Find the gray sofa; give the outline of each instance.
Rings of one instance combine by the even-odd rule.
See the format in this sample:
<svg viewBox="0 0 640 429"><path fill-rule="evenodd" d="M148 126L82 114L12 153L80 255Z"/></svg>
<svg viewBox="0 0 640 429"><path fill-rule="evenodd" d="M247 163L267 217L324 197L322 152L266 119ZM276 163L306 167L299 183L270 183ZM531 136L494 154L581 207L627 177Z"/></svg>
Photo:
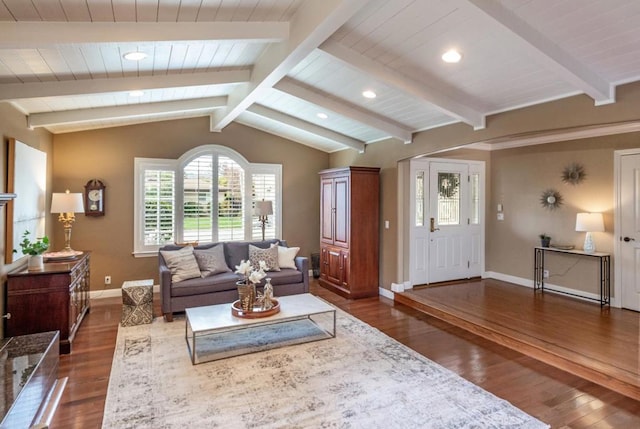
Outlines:
<svg viewBox="0 0 640 429"><path fill-rule="evenodd" d="M166 321L173 321L173 312L181 312L188 308L223 303L229 303L238 299L237 287L236 283L242 277L235 273L235 268L241 261L249 259L249 244L265 249L269 248L272 243L279 243L280 246L287 247L287 243L283 240L275 239L257 242L236 241L232 242L223 242L225 260L228 267L231 271L221 273L206 277L193 278L172 283L172 273L160 252L158 253L159 263L159 276L161 300L161 309ZM279 271L268 271L266 278L270 278L275 297L309 292L309 262L307 257L296 256L294 261L297 269L283 268ZM183 246L173 245L163 246L159 251L169 251L180 250ZM209 243L194 246L194 250L199 249L209 249L220 243ZM257 285L259 291L264 284L264 280Z"/></svg>

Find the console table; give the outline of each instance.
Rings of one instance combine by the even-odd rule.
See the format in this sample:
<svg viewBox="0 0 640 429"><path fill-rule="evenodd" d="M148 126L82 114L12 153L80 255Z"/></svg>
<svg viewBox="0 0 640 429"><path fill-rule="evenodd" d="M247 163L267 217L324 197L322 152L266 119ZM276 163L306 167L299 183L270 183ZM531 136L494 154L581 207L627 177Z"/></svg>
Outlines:
<svg viewBox="0 0 640 429"><path fill-rule="evenodd" d="M587 253L581 250L566 250L549 247L534 247L534 290L549 290L555 292L579 297L600 302L600 306L610 305L610 299L611 295L610 286L610 254L601 252ZM548 252L561 253L575 255L581 257L590 257L599 259L599 277L600 299L594 298L581 295L549 288L545 288L544 281L544 275L545 253Z"/></svg>
<svg viewBox="0 0 640 429"><path fill-rule="evenodd" d="M71 352L71 344L85 314L89 311L90 265L90 252L85 252L74 260L62 262L45 262L43 271L21 271L7 274L5 336L9 337L51 331L60 331L60 353L67 354Z"/></svg>

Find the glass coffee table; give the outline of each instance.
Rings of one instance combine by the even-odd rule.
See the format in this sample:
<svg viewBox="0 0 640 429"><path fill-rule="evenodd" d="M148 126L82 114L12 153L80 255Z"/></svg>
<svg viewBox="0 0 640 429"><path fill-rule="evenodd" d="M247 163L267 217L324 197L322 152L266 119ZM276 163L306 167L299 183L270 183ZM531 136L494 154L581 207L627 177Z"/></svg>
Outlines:
<svg viewBox="0 0 640 429"><path fill-rule="evenodd" d="M324 301L310 294L299 294L276 298L281 308L277 314L262 318L243 318L232 315L231 303L191 308L186 309L186 318L185 337L192 363L196 364L285 346L332 338L336 336L336 309Z"/></svg>

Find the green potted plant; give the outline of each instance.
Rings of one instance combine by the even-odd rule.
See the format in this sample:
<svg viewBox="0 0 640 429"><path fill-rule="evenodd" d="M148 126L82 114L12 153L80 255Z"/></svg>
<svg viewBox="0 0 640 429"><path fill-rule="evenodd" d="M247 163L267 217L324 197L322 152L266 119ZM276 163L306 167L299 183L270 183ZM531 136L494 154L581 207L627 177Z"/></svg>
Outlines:
<svg viewBox="0 0 640 429"><path fill-rule="evenodd" d="M541 242L541 247L549 247L550 245L551 237L546 234L547 233L541 233L543 234L539 234L539 235Z"/></svg>
<svg viewBox="0 0 640 429"><path fill-rule="evenodd" d="M42 254L49 248L49 240L47 236L37 238L33 243L29 238L30 232L26 230L23 234L23 240L19 243L23 254L29 256L28 265L28 270L32 271L43 270L43 258Z"/></svg>

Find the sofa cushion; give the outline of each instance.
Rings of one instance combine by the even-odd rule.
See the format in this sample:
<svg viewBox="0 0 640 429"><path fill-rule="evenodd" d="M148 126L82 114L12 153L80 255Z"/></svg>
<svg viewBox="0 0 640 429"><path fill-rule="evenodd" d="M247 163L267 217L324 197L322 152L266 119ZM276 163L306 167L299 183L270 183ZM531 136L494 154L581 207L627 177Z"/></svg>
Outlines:
<svg viewBox="0 0 640 429"><path fill-rule="evenodd" d="M222 291L232 290L236 289L236 282L241 279L238 275L232 272L225 272L213 276L202 278L195 278L171 284L171 296L175 297L180 296L187 296L204 294Z"/></svg>
<svg viewBox="0 0 640 429"><path fill-rule="evenodd" d="M226 263L223 244L219 244L207 249L194 249L194 254L203 278L206 277L217 274L231 271Z"/></svg>
<svg viewBox="0 0 640 429"><path fill-rule="evenodd" d="M267 278L271 278L271 284L274 286L286 284L290 284L299 283L303 282L303 275L300 271L293 269L282 269L278 272L269 272L265 278L260 284L261 286L265 284Z"/></svg>
<svg viewBox="0 0 640 429"><path fill-rule="evenodd" d="M281 269L286 268L297 269L295 262L295 258L301 247L288 247L276 244L272 244L271 247L277 247L278 253L278 264Z"/></svg>
<svg viewBox="0 0 640 429"><path fill-rule="evenodd" d="M267 271L281 271L278 263L278 252L277 247L273 247L266 249L259 248L253 245L249 245L249 260L253 269L255 270L259 270L259 262L264 261L267 267Z"/></svg>
<svg viewBox="0 0 640 429"><path fill-rule="evenodd" d="M193 252L193 247L189 246L186 246L179 250L161 250L160 252L172 274L172 282L179 282L188 279L199 277L201 277L201 273L197 262Z"/></svg>

